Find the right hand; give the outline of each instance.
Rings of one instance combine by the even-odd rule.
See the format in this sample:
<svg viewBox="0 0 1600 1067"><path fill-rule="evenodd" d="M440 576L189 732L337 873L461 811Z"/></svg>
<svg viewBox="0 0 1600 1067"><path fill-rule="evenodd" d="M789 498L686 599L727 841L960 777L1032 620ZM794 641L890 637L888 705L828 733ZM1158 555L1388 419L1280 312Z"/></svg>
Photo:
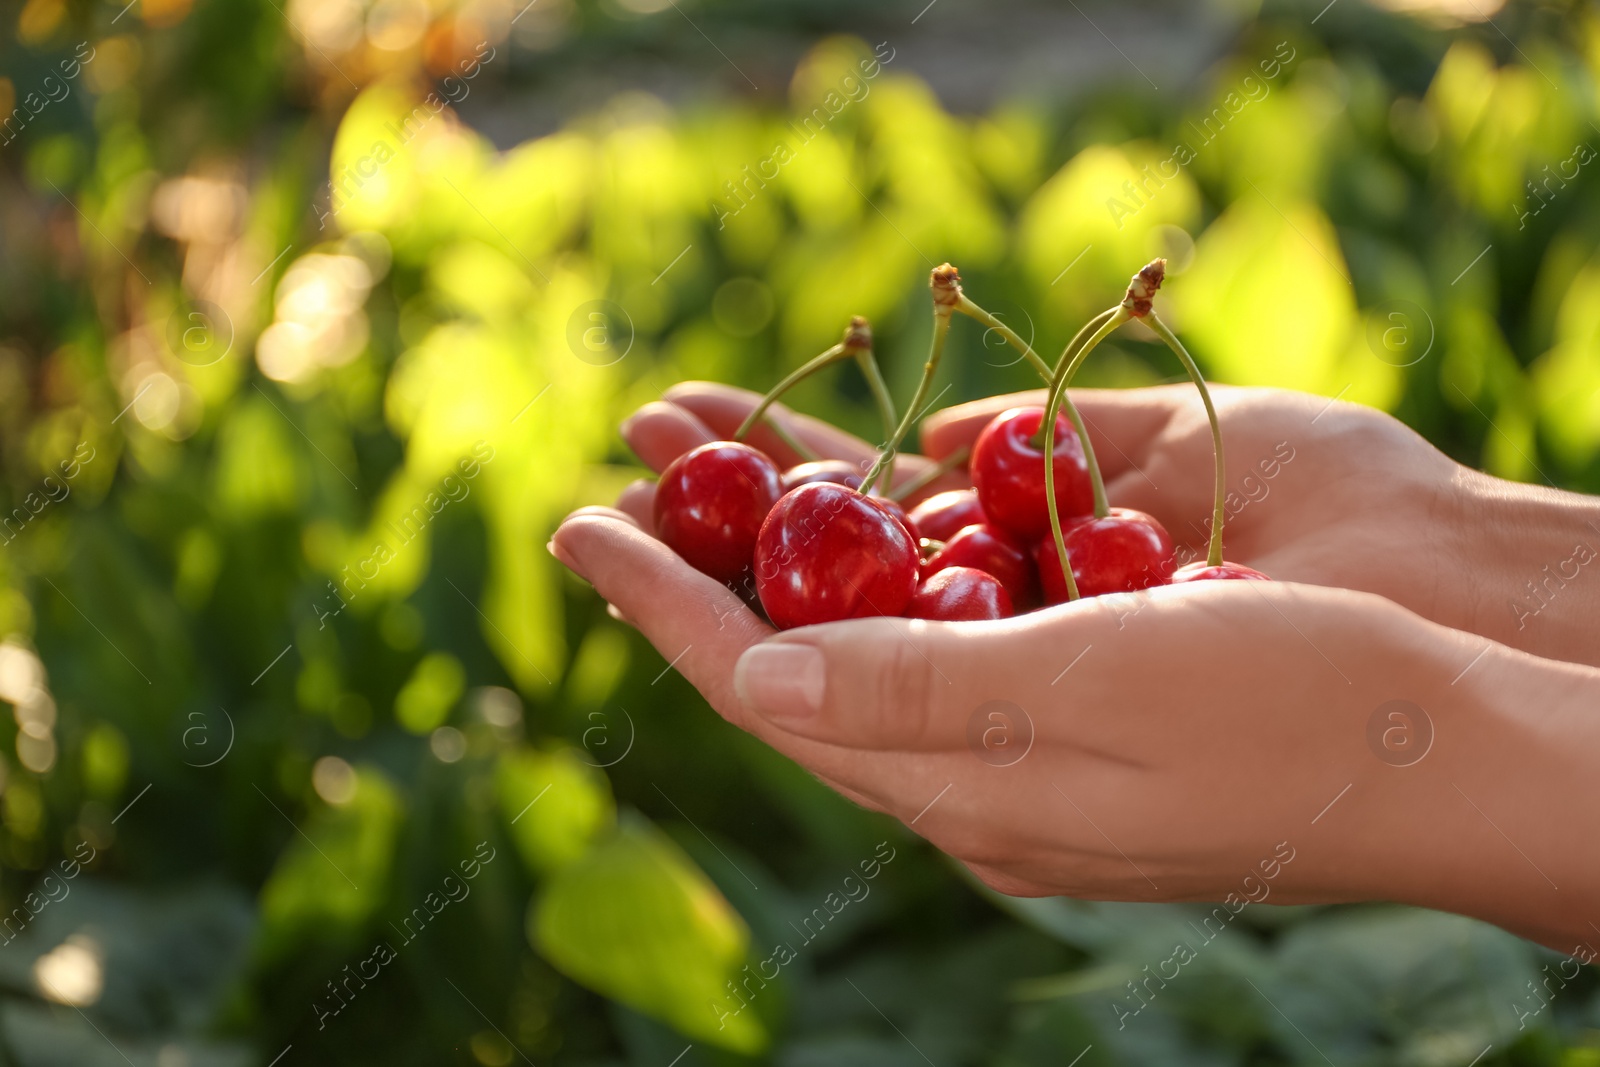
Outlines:
<svg viewBox="0 0 1600 1067"><path fill-rule="evenodd" d="M1571 846L1597 831L1581 802L1600 744L1592 709L1600 673L1520 655L1426 622L1374 595L1281 582L1205 582L1058 606L995 623L944 623L877 617L774 632L733 594L650 537L653 485L641 481L625 492L618 509L582 508L556 531L551 550L609 601L725 716L857 803L893 814L1003 892L1117 899L1215 899L1279 843L1306 849L1272 890L1278 901L1399 900L1477 915L1562 950L1587 933L1587 907L1600 877L1592 852ZM1405 429L1374 412L1375 426L1309 430L1242 514L1260 527L1229 555L1290 580L1332 558L1326 573L1387 582L1423 558L1341 557L1338 535L1318 544L1319 523L1360 529L1359 503L1362 471L1402 464L1421 490L1430 463L1453 477L1448 459L1407 444ZM1210 433L1183 428L1184 407L1199 403L1176 389L1078 396L1121 498L1157 513L1178 532L1186 516L1209 516ZM693 382L630 419L623 432L644 461L658 470L691 446L729 434L757 398L741 391ZM1395 762L1373 745L1372 718L1395 698L1435 710L1440 738L1412 762ZM1027 711L1038 732L1026 758L995 766L973 745L972 718L997 699ZM1231 428L1252 395L1269 409L1247 421L1272 433L1229 437L1274 449L1304 399L1291 394L1225 390L1223 412ZM938 418L925 436L938 455L973 437L989 416L1025 395L973 404ZM791 431L826 455L860 461L871 449L828 425L780 410ZM1434 516L1377 480L1375 509L1396 508L1424 544ZM1329 482L1335 500L1301 526L1272 519L1274 511L1319 507L1318 482ZM1163 489L1124 494L1130 479L1148 487L1135 462ZM753 443L791 461L776 441L754 434ZM901 478L930 461L902 455ZM1449 476L1434 488L1448 500Z"/></svg>
<svg viewBox="0 0 1600 1067"><path fill-rule="evenodd" d="M1600 666L1600 642L1593 630L1600 578L1567 580L1541 601L1529 595L1526 584L1547 578L1540 568L1569 561L1580 542L1600 552L1600 505L1592 498L1497 479L1457 464L1396 419L1371 408L1284 390L1211 386L1223 433L1228 479L1225 558L1255 567L1276 579L1376 593L1428 619L1546 657ZM1204 559L1213 499L1212 447L1205 411L1192 385L1185 383L1150 388L1072 391L1091 436L1112 504L1145 510L1166 525L1183 557ZM1044 392L1039 390L978 401L936 412L923 425L924 452L936 459L971 441L996 413L1019 404L1043 404Z"/></svg>

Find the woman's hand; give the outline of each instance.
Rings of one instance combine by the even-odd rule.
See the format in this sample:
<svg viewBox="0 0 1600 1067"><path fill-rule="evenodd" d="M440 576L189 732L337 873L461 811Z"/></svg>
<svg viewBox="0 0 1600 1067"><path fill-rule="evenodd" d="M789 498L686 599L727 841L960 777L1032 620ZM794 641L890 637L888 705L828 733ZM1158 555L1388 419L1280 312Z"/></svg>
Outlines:
<svg viewBox="0 0 1600 1067"><path fill-rule="evenodd" d="M658 474L680 455L706 442L730 439L761 397L745 390L706 382L685 382L668 389L663 400L644 405L622 424L621 434L643 462ZM767 415L825 459L843 459L859 466L864 476L876 457L876 447L819 419L794 413L778 402L770 407ZM627 488L617 506L635 517L646 531L652 529L651 511L656 483L643 479ZM752 428L745 441L770 455L784 469L802 460L764 421ZM895 462L894 485L925 473L934 464L925 457L901 453ZM944 489L969 487L971 483L960 474L943 475L913 495L907 504ZM947 451L951 451L968 441L953 442Z"/></svg>
<svg viewBox="0 0 1600 1067"><path fill-rule="evenodd" d="M857 620L775 634L728 590L692 569L647 534L649 489L625 493L625 511L585 508L556 533L552 549L645 633L726 718L792 757L849 798L899 818L1003 892L1139 900L1247 898L1268 874L1275 901L1400 900L1482 916L1565 951L1588 926L1584 909L1600 884L1590 850L1573 845L1598 829L1593 816L1570 811L1585 794L1600 743L1585 704L1600 689L1593 671L1538 661L1427 622L1378 597L1336 589L1277 583L1209 583L1078 602L999 623L942 624L896 619ZM629 439L653 467L738 420L750 403L731 391L693 386L670 397L674 411L647 408L626 427ZM796 420L790 427L834 455L859 446L830 429ZM937 451L962 434L948 421L929 434ZM1082 405L1096 423L1114 422L1112 409L1096 402ZM1121 445L1132 474L1131 438Z"/></svg>
<svg viewBox="0 0 1600 1067"><path fill-rule="evenodd" d="M1283 390L1212 387L1226 448L1228 487L1225 547L1227 558L1256 567L1276 579L1373 592L1431 620L1547 657L1600 666L1600 647L1593 621L1600 612L1600 572L1600 526L1600 500L1497 479L1457 464L1395 419L1373 409ZM1193 386L1185 384L1142 389L1073 391L1091 434L1112 503L1150 512L1168 528L1182 552L1204 558L1212 511L1213 473L1208 422ZM994 415L1013 405L1044 402L1042 391L997 397L940 411L925 422L923 438L927 453L938 458L971 441Z"/></svg>

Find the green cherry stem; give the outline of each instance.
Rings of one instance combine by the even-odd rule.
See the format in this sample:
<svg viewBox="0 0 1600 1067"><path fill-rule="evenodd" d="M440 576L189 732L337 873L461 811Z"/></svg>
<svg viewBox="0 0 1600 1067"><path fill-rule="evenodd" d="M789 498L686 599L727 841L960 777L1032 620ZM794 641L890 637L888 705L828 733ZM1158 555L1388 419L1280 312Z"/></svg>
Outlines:
<svg viewBox="0 0 1600 1067"><path fill-rule="evenodd" d="M1063 354L1054 374L1044 416L1045 496L1053 540L1065 581L1069 601L1078 600L1079 596L1064 541L1059 513L1055 505L1053 452L1056 414L1066 393L1066 378L1101 341L1131 317L1126 308L1120 305L1094 318L1085 330L1099 322L1093 333L1071 357L1071 343ZM1094 497L1094 515L1103 519L1109 510L1102 480L1096 464L1090 461L1089 470ZM1081 427L1075 426L1088 456L1088 437Z"/></svg>
<svg viewBox="0 0 1600 1067"><path fill-rule="evenodd" d="M821 456L787 429L775 418L769 414L764 420L769 429L786 445L799 456L802 462L813 462L819 460Z"/></svg>
<svg viewBox="0 0 1600 1067"><path fill-rule="evenodd" d="M1054 374L1048 363L1025 341L999 319L972 301L963 293L956 306L957 310L995 330L1033 365L1047 386L1053 384ZM1063 409L1083 448L1097 500L1103 497L1103 486L1096 458L1083 419L1069 394L1063 393ZM1109 309L1081 329L1064 350L1063 359L1082 345L1104 317L1110 314ZM1042 447L1042 438L1037 438L1034 443Z"/></svg>
<svg viewBox="0 0 1600 1067"><path fill-rule="evenodd" d="M1033 348L1002 321L978 305L962 293L954 309L972 318L998 333L1033 365L1042 379L1048 383L1051 379L1052 371L1044 359L1035 352Z"/></svg>
<svg viewBox="0 0 1600 1067"><path fill-rule="evenodd" d="M894 403L873 352L867 347L856 352L856 358L863 374L874 396L879 412L885 437L893 433L897 423Z"/></svg>
<svg viewBox="0 0 1600 1067"><path fill-rule="evenodd" d="M884 479L883 489L887 489L894 461L899 448L921 408L937 371L951 324L952 313L960 294L960 278L955 266L945 263L934 269L930 278L933 300L933 331L929 352L922 375L912 400L863 481L863 491L870 493L877 487L880 476Z"/></svg>
<svg viewBox="0 0 1600 1067"><path fill-rule="evenodd" d="M1143 319L1177 356L1199 392L1207 414L1213 442L1215 475L1213 519L1208 548L1208 566L1220 566L1223 562L1223 532L1226 477L1223 444L1219 421L1207 386L1196 363L1170 329L1153 312L1153 299L1164 279L1166 260L1158 258L1152 261L1133 277L1121 307L1132 317Z"/></svg>
<svg viewBox="0 0 1600 1067"><path fill-rule="evenodd" d="M926 469L895 488L887 494L889 499L900 502L934 482L944 475L964 465L970 457L970 446L961 446L953 451L943 459L931 465Z"/></svg>
<svg viewBox="0 0 1600 1067"><path fill-rule="evenodd" d="M863 316L853 316L842 340L786 376L768 392L735 432L732 439L741 442L758 420L764 420L776 435L805 461L814 461L820 458L817 453L785 428L768 413L768 409L781 395L800 381L836 362L852 357L857 361L874 394L884 422L884 433L889 433L895 422L893 404L873 354L870 324Z"/></svg>
<svg viewBox="0 0 1600 1067"><path fill-rule="evenodd" d="M1060 402L1082 446L1088 468L1097 515L1103 515L1106 507L1104 485L1086 427L1066 388L1089 351L1099 343L1100 331L1118 309L1110 308L1088 321L1067 345L1057 363L1056 369L1047 383L1051 393L1055 392L1058 376L1061 382ZM1033 442L1044 451L1053 446L1045 443L1048 428L1053 444L1053 430L1054 422L1053 417L1042 423Z"/></svg>
<svg viewBox="0 0 1600 1067"><path fill-rule="evenodd" d="M768 391L733 434L733 441L741 441L781 395L800 381L848 355L845 346L842 342L831 347L787 375Z"/></svg>
<svg viewBox="0 0 1600 1067"><path fill-rule="evenodd" d="M1219 422L1209 390L1196 363L1172 331L1151 310L1143 317L1146 323L1166 344L1183 364L1192 381L1198 389L1206 410L1210 426L1214 451L1215 478L1213 522L1208 549L1208 566L1216 567L1223 563L1223 528L1225 511L1224 504L1226 480L1223 442Z"/></svg>

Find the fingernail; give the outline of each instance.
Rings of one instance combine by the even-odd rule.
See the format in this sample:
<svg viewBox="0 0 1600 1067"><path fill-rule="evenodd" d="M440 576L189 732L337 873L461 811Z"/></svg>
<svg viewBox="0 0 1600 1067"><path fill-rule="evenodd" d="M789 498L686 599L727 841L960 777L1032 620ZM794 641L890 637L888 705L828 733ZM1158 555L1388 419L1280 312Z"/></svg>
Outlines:
<svg viewBox="0 0 1600 1067"><path fill-rule="evenodd" d="M744 705L768 719L779 723L812 718L820 710L825 688L825 664L823 654L811 645L777 642L752 646L743 653L736 666L735 687Z"/></svg>
<svg viewBox="0 0 1600 1067"><path fill-rule="evenodd" d="M551 555L575 573L581 573L569 553L552 539L546 546Z"/></svg>

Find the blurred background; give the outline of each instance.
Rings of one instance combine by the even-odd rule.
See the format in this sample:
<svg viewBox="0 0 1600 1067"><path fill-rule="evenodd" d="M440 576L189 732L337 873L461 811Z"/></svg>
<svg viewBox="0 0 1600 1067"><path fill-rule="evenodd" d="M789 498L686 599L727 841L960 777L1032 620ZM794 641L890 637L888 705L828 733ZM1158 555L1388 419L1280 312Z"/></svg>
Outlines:
<svg viewBox="0 0 1600 1067"><path fill-rule="evenodd" d="M1592 4L1438 0L1150 3L780 0L7 0L0 14L0 692L12 712L0 727L0 1063L26 1065L845 1065L1600 1064L1600 998L1576 965L1484 924L1399 907L1247 908L1152 995L1179 939L1195 943L1209 908L1007 900L985 891L895 823L858 810L715 717L675 671L545 553L547 534L571 507L606 500L639 473L615 431L619 418L681 378L710 378L760 389L834 341L852 312L871 317L892 388L908 397L927 341L927 269L951 259L975 297L1050 355L1152 255L1170 257L1165 313L1216 380L1288 386L1389 409L1458 459L1510 478L1600 490L1599 11ZM1030 385L1027 369L970 323L955 325L942 404ZM796 389L794 405L876 437L870 394L844 369ZM1101 351L1085 380L1131 386L1174 378L1167 356L1133 337Z"/></svg>

